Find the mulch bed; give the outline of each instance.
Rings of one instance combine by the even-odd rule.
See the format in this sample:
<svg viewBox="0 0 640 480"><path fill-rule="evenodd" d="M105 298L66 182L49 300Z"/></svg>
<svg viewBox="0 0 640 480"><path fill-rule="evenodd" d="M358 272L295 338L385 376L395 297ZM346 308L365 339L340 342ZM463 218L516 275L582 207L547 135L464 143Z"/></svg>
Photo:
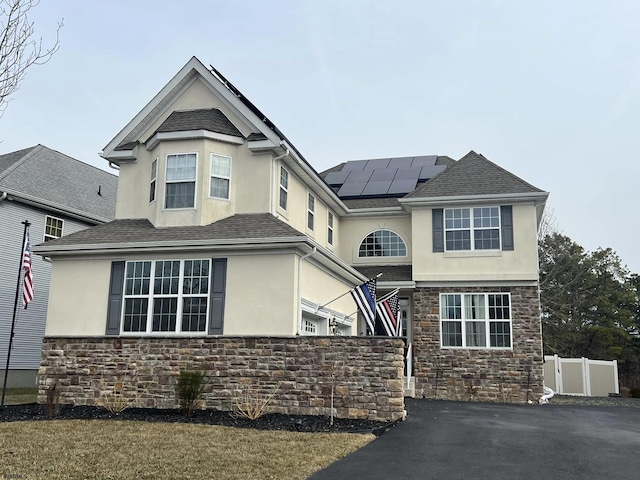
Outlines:
<svg viewBox="0 0 640 480"><path fill-rule="evenodd" d="M77 419L84 420L100 419L129 420L153 422L203 424L266 430L276 430L308 432L374 433L379 436L398 422L386 423L367 420L334 418L332 426L329 417L300 415L266 414L255 420L234 416L230 412L213 410L196 410L191 417L183 416L179 410L142 408L129 408L120 413L110 413L106 409L90 406L60 405L55 416L46 415L44 405L35 404L5 405L4 410L0 410L0 422L28 421Z"/></svg>

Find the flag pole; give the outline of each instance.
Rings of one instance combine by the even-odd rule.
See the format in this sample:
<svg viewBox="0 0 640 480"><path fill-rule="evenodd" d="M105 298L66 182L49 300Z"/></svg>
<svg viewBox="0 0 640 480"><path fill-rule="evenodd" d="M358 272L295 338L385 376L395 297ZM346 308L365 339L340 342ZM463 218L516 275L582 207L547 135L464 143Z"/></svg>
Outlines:
<svg viewBox="0 0 640 480"><path fill-rule="evenodd" d="M2 396L0 403L0 409L4 409L5 403L5 398L10 360L12 345L15 332L15 325L17 313L17 308L20 290L20 283L21 276L25 242L30 223L26 220L21 222L24 226L23 238L22 240L19 265L18 274L12 320L9 343L7 354L6 365L4 373Z"/></svg>
<svg viewBox="0 0 640 480"><path fill-rule="evenodd" d="M341 298L350 293L353 289L351 289L337 297L322 305L318 306L316 311L318 311L323 308ZM378 278L384 274L380 273L370 279L366 281L368 281L374 278Z"/></svg>

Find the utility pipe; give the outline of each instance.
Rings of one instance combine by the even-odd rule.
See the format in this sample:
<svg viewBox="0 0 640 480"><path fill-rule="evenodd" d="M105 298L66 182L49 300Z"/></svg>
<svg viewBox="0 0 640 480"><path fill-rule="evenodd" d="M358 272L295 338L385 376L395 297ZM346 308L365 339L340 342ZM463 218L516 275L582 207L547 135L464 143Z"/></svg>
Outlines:
<svg viewBox="0 0 640 480"><path fill-rule="evenodd" d="M0 196L0 202L1 202L7 198L8 194L6 191L4 193L3 191L1 195Z"/></svg>
<svg viewBox="0 0 640 480"><path fill-rule="evenodd" d="M550 399L555 395L555 392L550 388L545 386L543 387L544 391L544 395L540 397L539 402L540 405L548 404Z"/></svg>
<svg viewBox="0 0 640 480"><path fill-rule="evenodd" d="M298 264L298 289L297 287L298 293L297 297L298 305L298 318L297 335L301 334L302 317L301 288L301 284L302 266L303 260L311 256L316 253L318 247L314 246L313 247L312 251L300 257Z"/></svg>

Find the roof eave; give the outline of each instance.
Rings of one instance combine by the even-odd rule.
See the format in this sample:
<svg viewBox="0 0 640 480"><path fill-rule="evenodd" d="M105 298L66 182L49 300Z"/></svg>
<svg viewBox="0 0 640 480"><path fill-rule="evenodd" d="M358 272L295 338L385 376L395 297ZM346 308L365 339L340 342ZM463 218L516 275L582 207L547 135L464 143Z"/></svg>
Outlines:
<svg viewBox="0 0 640 480"><path fill-rule="evenodd" d="M146 151L149 151L156 147L161 141L185 140L192 139L208 139L236 145L242 145L244 142L244 138L231 135L215 132L208 130L202 129L200 130L194 130L171 132L156 132L145 144Z"/></svg>
<svg viewBox="0 0 640 480"><path fill-rule="evenodd" d="M60 214L79 220L96 225L106 223L111 221L111 218L105 217L84 212L53 202L43 200L36 197L9 189L2 188L2 191L7 193L8 197L15 201Z"/></svg>
<svg viewBox="0 0 640 480"><path fill-rule="evenodd" d="M487 194L479 195L442 196L438 197L420 197L400 198L399 201L402 205L406 205L411 207L432 206L447 204L451 205L458 204L462 204L485 203L489 201L521 203L528 202L532 202L539 204L546 202L550 192L525 192L521 193Z"/></svg>

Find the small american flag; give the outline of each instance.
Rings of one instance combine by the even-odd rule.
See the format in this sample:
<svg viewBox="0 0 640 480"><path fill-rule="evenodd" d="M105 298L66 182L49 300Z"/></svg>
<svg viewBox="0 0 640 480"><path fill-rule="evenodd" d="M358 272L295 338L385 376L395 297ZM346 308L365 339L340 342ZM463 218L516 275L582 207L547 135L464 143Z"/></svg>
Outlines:
<svg viewBox="0 0 640 480"><path fill-rule="evenodd" d="M396 290L376 303L376 312L384 328L386 335L391 336L399 336L401 332L401 326L398 314L399 310L399 291Z"/></svg>
<svg viewBox="0 0 640 480"><path fill-rule="evenodd" d="M29 238L29 232L27 231L25 239L24 250L23 248L22 268L24 269L23 292L23 303L24 309L27 309L28 304L32 301L34 296L33 285L32 260L30 243Z"/></svg>

